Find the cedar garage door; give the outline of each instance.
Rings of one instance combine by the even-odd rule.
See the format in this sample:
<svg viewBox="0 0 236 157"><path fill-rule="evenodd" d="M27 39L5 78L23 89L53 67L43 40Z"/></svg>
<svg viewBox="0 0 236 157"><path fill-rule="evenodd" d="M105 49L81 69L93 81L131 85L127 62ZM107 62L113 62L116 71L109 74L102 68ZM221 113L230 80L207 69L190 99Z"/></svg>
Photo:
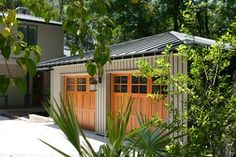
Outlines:
<svg viewBox="0 0 236 157"><path fill-rule="evenodd" d="M70 98L74 106L74 109L79 122L82 127L82 128L94 131L95 129L95 88L92 87L94 87L96 83L95 78L91 78L90 76L86 75L81 75L79 76L65 76L65 92Z"/></svg>
<svg viewBox="0 0 236 157"><path fill-rule="evenodd" d="M155 93L166 94L163 89L167 87L164 85L158 85L154 84L155 78L148 78L132 76L132 74L112 74L111 77L111 110L114 116L116 117L122 103L122 98L125 94L126 96L126 101L127 103L129 97L132 97L134 101L133 100L133 105L129 122L127 129L127 131L129 131L137 127L138 127L137 118L136 113L144 115L150 118L155 115L158 114L163 120L167 119L167 110L165 106L166 102L166 97L164 97L164 99L159 100L155 102L149 97L147 97L147 93Z"/></svg>

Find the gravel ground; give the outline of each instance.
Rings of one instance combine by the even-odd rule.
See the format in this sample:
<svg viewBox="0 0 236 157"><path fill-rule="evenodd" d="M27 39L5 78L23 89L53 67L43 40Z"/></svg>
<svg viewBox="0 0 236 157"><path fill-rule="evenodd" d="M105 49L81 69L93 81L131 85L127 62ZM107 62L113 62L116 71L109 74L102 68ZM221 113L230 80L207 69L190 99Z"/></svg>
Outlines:
<svg viewBox="0 0 236 157"><path fill-rule="evenodd" d="M39 138L51 144L69 155L73 157L79 156L75 149L68 141L65 136L60 129L58 129L56 125L52 123L34 123L29 121L17 120L19 119L11 120L0 116L0 157L61 157L61 155L40 141ZM86 132L88 138L95 150L98 150L100 145L104 144L104 138L96 135L90 132Z"/></svg>

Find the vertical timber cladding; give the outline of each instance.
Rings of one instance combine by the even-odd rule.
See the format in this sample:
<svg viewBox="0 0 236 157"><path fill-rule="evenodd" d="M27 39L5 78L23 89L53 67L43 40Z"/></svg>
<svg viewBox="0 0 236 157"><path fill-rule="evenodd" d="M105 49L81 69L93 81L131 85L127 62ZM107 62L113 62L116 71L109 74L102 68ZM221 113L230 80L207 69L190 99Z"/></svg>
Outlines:
<svg viewBox="0 0 236 157"><path fill-rule="evenodd" d="M132 97L133 101L133 105L132 107L130 119L128 124L127 131L129 131L133 129L138 127L137 115L135 114L142 115L143 115L149 118L153 117L154 115L158 114L162 119L167 120L167 110L165 106L166 102L167 102L166 91L166 85L158 85L154 84L155 78L150 78L138 77L134 76L130 73L115 73L111 75L111 111L114 116L117 117L117 115L122 106L125 107L130 97ZM147 97L147 93L157 93L162 94L163 98L154 102L150 97ZM122 103L124 100L124 104Z"/></svg>
<svg viewBox="0 0 236 157"><path fill-rule="evenodd" d="M96 117L95 110L95 85L96 83L95 78L91 78L90 76L86 75L74 75L72 76L65 76L65 81L64 79L65 87L65 94L67 94L71 100L72 104L74 105L74 109L79 122L82 127L82 128L90 130L95 131L95 115Z"/></svg>

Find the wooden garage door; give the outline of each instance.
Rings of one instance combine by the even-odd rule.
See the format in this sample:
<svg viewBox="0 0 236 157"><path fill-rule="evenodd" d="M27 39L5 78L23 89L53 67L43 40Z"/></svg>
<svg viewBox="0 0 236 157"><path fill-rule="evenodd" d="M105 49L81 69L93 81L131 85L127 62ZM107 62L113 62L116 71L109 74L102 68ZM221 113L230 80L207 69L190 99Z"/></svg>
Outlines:
<svg viewBox="0 0 236 157"><path fill-rule="evenodd" d="M165 98L166 93L164 92L166 87L165 85L158 85L154 84L155 78L148 78L132 76L132 74L112 74L111 77L111 109L114 116L116 117L118 112L121 107L122 101L122 99L125 95L126 99L126 103L130 97L132 97L134 101L128 126L127 131L129 131L137 127L138 127L138 125L136 113L140 115L144 115L150 118L155 115L157 114L163 119L167 119L167 110L165 106L166 102L166 96ZM164 98L160 100L154 102L150 97L147 97L147 93L158 93L163 94Z"/></svg>
<svg viewBox="0 0 236 157"><path fill-rule="evenodd" d="M74 106L75 112L77 116L79 122L82 127L82 128L94 131L95 129L95 89L94 87L96 82L94 78L89 77L88 75L83 75L85 76L65 76L65 92L70 98Z"/></svg>

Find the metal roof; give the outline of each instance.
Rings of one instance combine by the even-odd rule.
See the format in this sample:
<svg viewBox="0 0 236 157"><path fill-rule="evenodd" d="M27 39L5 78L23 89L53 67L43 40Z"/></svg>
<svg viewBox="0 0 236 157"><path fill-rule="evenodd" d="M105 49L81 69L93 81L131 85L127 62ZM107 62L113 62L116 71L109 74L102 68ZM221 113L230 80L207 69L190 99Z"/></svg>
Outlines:
<svg viewBox="0 0 236 157"><path fill-rule="evenodd" d="M125 42L113 45L110 46L111 50L111 54L110 55L112 60L124 58L128 58L144 56L156 55L161 53L165 48L166 46L172 44L173 48L177 48L180 44L185 44L189 45L194 44L198 44L202 45L209 46L215 43L215 41L213 40L195 36L192 36L185 34L173 31L169 32L167 32L151 36ZM66 57L62 57L51 60L45 61L38 64L37 66L39 70L45 67L49 67L61 65L72 64L83 63L90 59L93 59L93 50L86 52L83 58L81 59L79 55L72 56Z"/></svg>
<svg viewBox="0 0 236 157"><path fill-rule="evenodd" d="M47 24L58 25L63 25L61 24L63 23L59 22L53 20L52 19L49 23L45 22L46 21L42 18L31 15L24 14L18 13L17 15L16 13L16 18L22 21L34 22Z"/></svg>

